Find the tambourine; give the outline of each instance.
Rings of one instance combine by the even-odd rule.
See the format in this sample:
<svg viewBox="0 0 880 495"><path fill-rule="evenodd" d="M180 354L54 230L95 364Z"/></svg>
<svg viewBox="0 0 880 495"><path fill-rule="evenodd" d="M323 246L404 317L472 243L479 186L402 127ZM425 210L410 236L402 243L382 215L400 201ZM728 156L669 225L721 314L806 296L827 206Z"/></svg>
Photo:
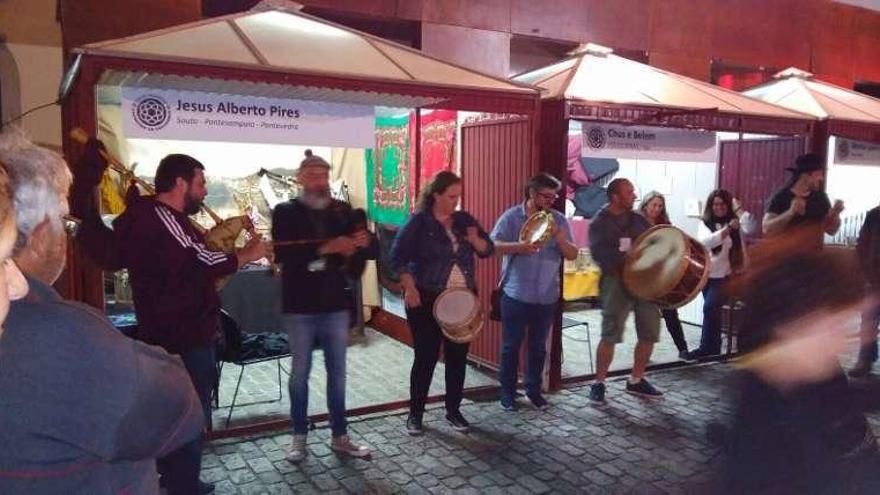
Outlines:
<svg viewBox="0 0 880 495"><path fill-rule="evenodd" d="M519 238L520 242L541 246L547 243L552 237L555 231L555 221L553 215L549 211L540 210L531 215L526 221L520 231Z"/></svg>

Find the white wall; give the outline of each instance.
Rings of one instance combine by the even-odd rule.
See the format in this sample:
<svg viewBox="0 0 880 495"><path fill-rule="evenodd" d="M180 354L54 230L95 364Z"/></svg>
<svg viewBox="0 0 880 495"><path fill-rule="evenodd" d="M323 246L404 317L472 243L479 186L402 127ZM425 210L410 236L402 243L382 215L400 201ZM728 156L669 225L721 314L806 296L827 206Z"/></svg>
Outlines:
<svg viewBox="0 0 880 495"><path fill-rule="evenodd" d="M834 151L836 147L836 138L831 137L828 146L829 154L827 180L827 192L830 200L841 199L845 204L844 217L868 210L880 204L880 165L857 164L841 165L834 163Z"/></svg>

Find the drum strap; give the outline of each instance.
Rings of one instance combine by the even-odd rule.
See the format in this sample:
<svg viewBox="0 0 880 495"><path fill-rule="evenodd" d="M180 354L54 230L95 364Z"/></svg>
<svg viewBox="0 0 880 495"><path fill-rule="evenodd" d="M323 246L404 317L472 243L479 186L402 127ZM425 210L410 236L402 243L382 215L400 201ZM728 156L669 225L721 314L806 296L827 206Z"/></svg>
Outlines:
<svg viewBox="0 0 880 495"><path fill-rule="evenodd" d="M502 290L509 276L510 272L512 268L512 265L518 254L514 253L515 254L511 254L508 262L503 271L502 276L495 290Z"/></svg>

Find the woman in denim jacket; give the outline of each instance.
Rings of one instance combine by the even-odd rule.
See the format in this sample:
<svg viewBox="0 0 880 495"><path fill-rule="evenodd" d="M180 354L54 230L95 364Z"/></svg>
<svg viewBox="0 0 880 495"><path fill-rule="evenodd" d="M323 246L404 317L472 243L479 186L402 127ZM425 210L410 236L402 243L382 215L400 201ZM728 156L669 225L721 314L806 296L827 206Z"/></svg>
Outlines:
<svg viewBox="0 0 880 495"><path fill-rule="evenodd" d="M406 426L408 434L417 435L422 433L422 417L441 342L444 346L446 393L446 418L457 431L466 432L470 425L460 412L469 344L454 343L444 336L432 312L434 302L441 292L450 287L462 286L476 292L475 267L475 256L487 257L493 254L494 246L487 233L469 213L456 210L461 196L461 179L451 172L444 171L439 173L427 184L422 192L416 212L398 232L391 250L392 266L401 276L408 322L412 333L415 356L411 372L410 397L410 413Z"/></svg>

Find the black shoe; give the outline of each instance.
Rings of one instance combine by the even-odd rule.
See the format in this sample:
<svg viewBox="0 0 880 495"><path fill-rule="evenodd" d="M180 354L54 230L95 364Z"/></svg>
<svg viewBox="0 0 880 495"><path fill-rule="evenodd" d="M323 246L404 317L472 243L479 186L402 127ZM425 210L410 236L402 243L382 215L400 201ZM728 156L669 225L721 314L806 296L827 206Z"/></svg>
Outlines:
<svg viewBox="0 0 880 495"><path fill-rule="evenodd" d="M869 361L863 360L858 360L854 367L847 372L848 376L852 378L863 378L869 375L872 371L873 363Z"/></svg>
<svg viewBox="0 0 880 495"><path fill-rule="evenodd" d="M650 398L657 398L662 397L663 394L649 383L646 379L642 378L639 382L634 384L628 381L626 384L626 391L629 393Z"/></svg>
<svg viewBox="0 0 880 495"><path fill-rule="evenodd" d="M502 398L500 401L501 406L504 411L511 412L517 411L518 407L515 399L508 399Z"/></svg>
<svg viewBox="0 0 880 495"><path fill-rule="evenodd" d="M589 395L589 400L596 402L605 402L605 394L606 388L604 383L599 382L591 385Z"/></svg>
<svg viewBox="0 0 880 495"><path fill-rule="evenodd" d="M413 414L410 414L407 419L406 424L406 431L409 435L414 436L422 435L424 431L422 424L422 418Z"/></svg>
<svg viewBox="0 0 880 495"><path fill-rule="evenodd" d="M696 349L687 353L685 360L689 362L695 362L700 360L709 356L710 354L700 349Z"/></svg>
<svg viewBox="0 0 880 495"><path fill-rule="evenodd" d="M697 362L699 358L692 353L686 350L679 351L679 360L689 363Z"/></svg>
<svg viewBox="0 0 880 495"><path fill-rule="evenodd" d="M464 418L460 412L455 412L457 413L447 414L446 418L452 426L454 430L464 433L469 431L470 425L468 421Z"/></svg>
<svg viewBox="0 0 880 495"><path fill-rule="evenodd" d="M539 394L529 394L527 396L530 401L535 408L539 410L545 410L549 407L549 403Z"/></svg>

